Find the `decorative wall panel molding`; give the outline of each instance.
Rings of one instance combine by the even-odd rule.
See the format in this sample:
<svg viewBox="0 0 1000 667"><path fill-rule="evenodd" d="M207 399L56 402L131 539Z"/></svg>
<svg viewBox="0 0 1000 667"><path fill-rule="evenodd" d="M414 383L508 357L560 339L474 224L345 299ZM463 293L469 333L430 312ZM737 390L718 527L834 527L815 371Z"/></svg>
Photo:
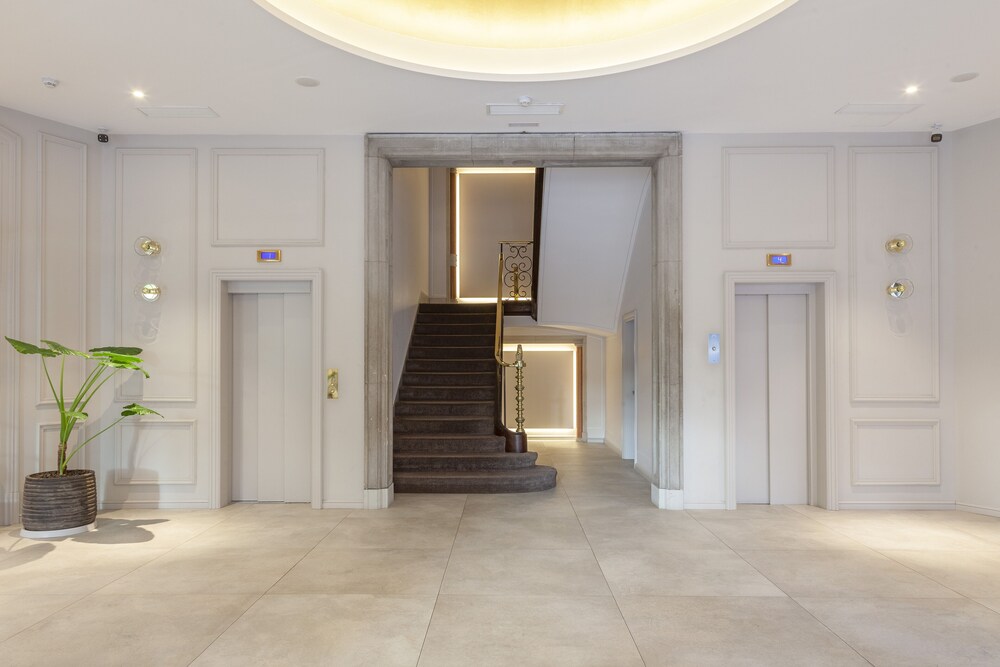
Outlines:
<svg viewBox="0 0 1000 667"><path fill-rule="evenodd" d="M60 423L41 423L37 425L35 442L34 461L30 463L25 461L26 466L23 475L31 474L37 472L53 470L57 469L58 463L58 449L60 429ZM73 467L86 467L81 457L85 455L82 451L72 461ZM73 438L79 437L79 427L74 430Z"/></svg>
<svg viewBox="0 0 1000 667"><path fill-rule="evenodd" d="M189 403L196 400L197 356L197 279L196 275L197 193L197 152L193 149L118 149L117 158L116 284L118 297L116 312L119 344L142 348L145 365L151 376L148 380L136 373L126 377L116 391L116 399L122 401L151 401ZM147 237L160 243L161 252L154 256L138 255L133 248L138 237ZM162 291L159 300L149 303L136 296L137 289L148 282L158 285Z"/></svg>
<svg viewBox="0 0 1000 667"><path fill-rule="evenodd" d="M197 441L194 420L160 420L154 421L134 421L124 422L115 429L115 455L114 484L119 486L126 485L191 485L197 483Z"/></svg>
<svg viewBox="0 0 1000 667"><path fill-rule="evenodd" d="M20 264L20 137L0 125L0 322L6 332L19 332L19 308ZM0 500L0 525L8 525L17 520L18 491L20 487L18 431L21 396L17 379L20 356L6 344L0 351L0 395L7 398L0 403L0 486L2 493Z"/></svg>
<svg viewBox="0 0 1000 667"><path fill-rule="evenodd" d="M857 486L940 485L940 457L939 420L933 419L906 420L902 419L851 419L851 470L852 484Z"/></svg>
<svg viewBox="0 0 1000 667"><path fill-rule="evenodd" d="M858 402L935 402L939 400L938 213L938 185L937 150L933 147L850 148L849 158L851 251L850 256L851 365L850 370L851 400ZM913 283L912 297L892 300L885 291L889 284L903 278ZM887 253L885 242L901 234L912 237L911 249L907 254Z"/></svg>
<svg viewBox="0 0 1000 667"><path fill-rule="evenodd" d="M213 246L289 246L322 245L325 215L325 153L323 149L214 149L212 153L213 210L215 217Z"/></svg>
<svg viewBox="0 0 1000 667"><path fill-rule="evenodd" d="M723 151L722 204L723 248L761 248L778 249L835 247L835 149L831 147L725 147Z"/></svg>
<svg viewBox="0 0 1000 667"><path fill-rule="evenodd" d="M39 132L38 139L37 191L38 195L36 239L37 254L36 269L38 291L37 326L38 338L53 340L75 349L86 349L87 259L87 145ZM35 359L37 399L37 406L54 406L40 363ZM76 358L66 362L66 385L78 387L82 380L83 364Z"/></svg>

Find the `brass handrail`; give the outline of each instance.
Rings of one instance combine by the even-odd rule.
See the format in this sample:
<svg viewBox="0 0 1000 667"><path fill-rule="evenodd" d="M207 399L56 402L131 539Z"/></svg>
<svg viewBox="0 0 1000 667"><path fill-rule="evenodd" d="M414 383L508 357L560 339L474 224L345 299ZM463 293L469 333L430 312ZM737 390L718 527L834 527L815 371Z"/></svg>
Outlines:
<svg viewBox="0 0 1000 667"><path fill-rule="evenodd" d="M523 370L526 365L523 359L522 345L518 344L514 362L506 362L502 357L503 337L503 282L504 262L502 250L498 257L498 280L494 354L499 367L500 380L498 384L498 392L503 390L503 376L505 368L512 367L516 369L515 381L516 425L515 433L524 434L523 399Z"/></svg>

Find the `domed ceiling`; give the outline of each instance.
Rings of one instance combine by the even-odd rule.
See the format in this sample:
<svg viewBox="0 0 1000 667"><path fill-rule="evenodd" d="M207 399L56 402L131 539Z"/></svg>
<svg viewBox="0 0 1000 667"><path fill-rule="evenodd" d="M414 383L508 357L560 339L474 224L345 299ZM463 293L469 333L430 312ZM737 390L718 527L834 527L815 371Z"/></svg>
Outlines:
<svg viewBox="0 0 1000 667"><path fill-rule="evenodd" d="M755 26L794 4L794 0L366 0L255 0L259 5L293 26L338 47L361 56L406 69L452 77L485 80L539 81L580 78L629 70L676 58L721 42Z"/></svg>

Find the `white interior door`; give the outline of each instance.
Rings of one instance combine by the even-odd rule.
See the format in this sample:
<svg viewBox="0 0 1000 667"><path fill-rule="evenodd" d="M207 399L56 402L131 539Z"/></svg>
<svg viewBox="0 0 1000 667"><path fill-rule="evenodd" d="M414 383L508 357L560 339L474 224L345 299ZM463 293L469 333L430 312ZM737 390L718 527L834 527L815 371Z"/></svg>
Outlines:
<svg viewBox="0 0 1000 667"><path fill-rule="evenodd" d="M738 503L808 504L808 470L809 388L808 303L806 294L742 294L736 296L735 387L736 453L736 499Z"/></svg>
<svg viewBox="0 0 1000 667"><path fill-rule="evenodd" d="M808 321L807 296L800 294L768 295L768 412L769 436L770 504L808 504L808 347L807 343Z"/></svg>
<svg viewBox="0 0 1000 667"><path fill-rule="evenodd" d="M736 492L736 503L766 504L770 502L768 379L768 314L766 295L738 295L735 301L736 315L735 368Z"/></svg>
<svg viewBox="0 0 1000 667"><path fill-rule="evenodd" d="M241 284L231 285L233 313L233 463L232 500L239 501L280 502L308 502L310 498L310 406L311 294L302 292L276 293L240 292ZM294 290L296 284L285 286Z"/></svg>
<svg viewBox="0 0 1000 667"><path fill-rule="evenodd" d="M623 321L622 338L622 431L622 459L634 459L636 454L636 388L635 319L634 318Z"/></svg>

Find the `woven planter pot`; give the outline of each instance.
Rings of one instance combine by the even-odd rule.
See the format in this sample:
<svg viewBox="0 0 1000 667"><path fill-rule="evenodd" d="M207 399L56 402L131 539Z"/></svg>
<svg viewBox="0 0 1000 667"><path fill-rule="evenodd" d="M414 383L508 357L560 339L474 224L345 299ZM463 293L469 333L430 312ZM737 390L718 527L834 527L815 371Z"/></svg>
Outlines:
<svg viewBox="0 0 1000 667"><path fill-rule="evenodd" d="M26 476L21 505L23 537L56 537L91 530L96 519L97 507L96 480L94 470L69 470L61 477L54 471L36 473Z"/></svg>

